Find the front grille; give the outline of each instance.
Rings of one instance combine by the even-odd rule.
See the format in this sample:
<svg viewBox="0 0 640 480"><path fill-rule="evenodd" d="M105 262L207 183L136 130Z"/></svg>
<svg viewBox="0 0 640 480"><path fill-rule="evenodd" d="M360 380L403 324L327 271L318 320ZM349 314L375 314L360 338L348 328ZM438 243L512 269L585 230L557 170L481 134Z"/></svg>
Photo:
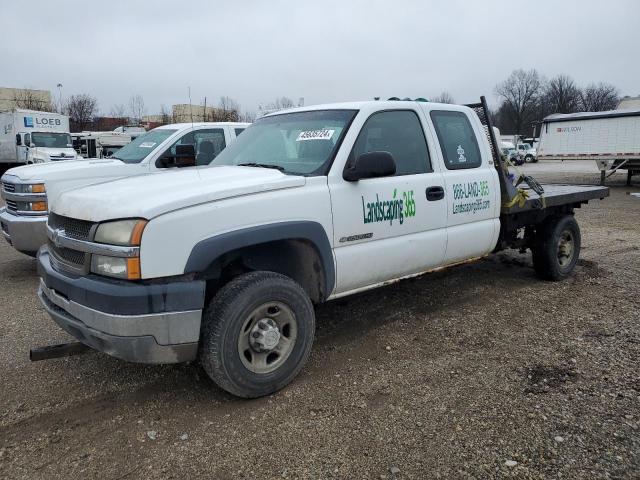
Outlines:
<svg viewBox="0 0 640 480"><path fill-rule="evenodd" d="M16 188L15 184L6 182L2 182L3 190L7 192L14 193L16 190Z"/></svg>
<svg viewBox="0 0 640 480"><path fill-rule="evenodd" d="M65 231L65 236L79 240L83 240L87 241L91 240L91 230L93 226L93 222L61 216L54 213L50 213L48 219L49 226L53 229L61 229Z"/></svg>
<svg viewBox="0 0 640 480"><path fill-rule="evenodd" d="M75 250L56 246L49 239L48 244L53 266L57 271L65 271L77 274L87 273L87 266L86 261L88 254Z"/></svg>
<svg viewBox="0 0 640 480"><path fill-rule="evenodd" d="M9 212L16 213L18 209L17 202L11 200L7 200L5 201L7 209Z"/></svg>

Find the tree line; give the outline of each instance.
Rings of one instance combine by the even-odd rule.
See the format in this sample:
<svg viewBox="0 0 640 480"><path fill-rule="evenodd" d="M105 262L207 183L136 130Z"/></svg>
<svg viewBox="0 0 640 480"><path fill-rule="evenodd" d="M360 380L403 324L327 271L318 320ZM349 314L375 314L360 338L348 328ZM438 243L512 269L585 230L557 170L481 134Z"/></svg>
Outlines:
<svg viewBox="0 0 640 480"><path fill-rule="evenodd" d="M537 133L536 127L544 117L554 113L572 113L586 111L601 111L615 109L620 99L619 91L615 86L602 82L580 87L570 76L561 74L549 79L544 78L535 69L527 70L518 69L512 72L508 78L496 85L495 92L501 101L493 114L495 124L503 133L526 135ZM75 94L70 96L60 105L43 104L43 100L27 90L23 90L14 97L15 107L46 111L56 111L69 115L72 131L93 130L110 130L119 125L140 125L148 110L141 94L132 95L127 104L116 104L111 108L110 117L100 115L97 99L89 94ZM196 121L234 121L253 122L257 116L254 112L242 111L238 102L227 96L222 96L213 110L206 99L191 108ZM282 96L267 104L260 105L258 115L296 106L290 98ZM161 105L156 124L168 124L183 120L176 117L165 105ZM445 103L456 103L451 94L445 91L430 99L434 102ZM298 107L304 102L300 99Z"/></svg>
<svg viewBox="0 0 640 480"><path fill-rule="evenodd" d="M534 69L527 71L520 69L512 72L508 78L496 85L495 92L500 99L500 105L493 114L495 124L503 133L512 134L528 135L540 132L537 127L544 117L556 113L562 113L566 114L587 111L602 111L615 109L620 99L619 91L615 86L603 82L591 84L585 87L580 87L570 76L561 74L547 80Z"/></svg>

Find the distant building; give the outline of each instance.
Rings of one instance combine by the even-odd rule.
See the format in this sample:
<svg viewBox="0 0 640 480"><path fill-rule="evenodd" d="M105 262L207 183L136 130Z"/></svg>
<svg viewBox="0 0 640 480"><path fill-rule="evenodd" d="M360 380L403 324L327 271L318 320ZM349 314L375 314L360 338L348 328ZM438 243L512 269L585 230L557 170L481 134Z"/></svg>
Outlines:
<svg viewBox="0 0 640 480"><path fill-rule="evenodd" d="M206 107L199 105L177 104L172 106L172 122L178 123L196 121L200 122L205 121L219 121L224 115L221 109L213 107Z"/></svg>
<svg viewBox="0 0 640 480"><path fill-rule="evenodd" d="M616 108L617 110L624 109L640 109L640 96L633 97L625 96L621 100Z"/></svg>
<svg viewBox="0 0 640 480"><path fill-rule="evenodd" d="M33 110L50 111L53 107L51 92L45 90L10 88L0 87L0 111L7 111L16 108L24 108Z"/></svg>
<svg viewBox="0 0 640 480"><path fill-rule="evenodd" d="M142 117L142 123L155 123L162 124L163 122L163 115L146 115ZM173 121L169 117L168 122L170 123Z"/></svg>

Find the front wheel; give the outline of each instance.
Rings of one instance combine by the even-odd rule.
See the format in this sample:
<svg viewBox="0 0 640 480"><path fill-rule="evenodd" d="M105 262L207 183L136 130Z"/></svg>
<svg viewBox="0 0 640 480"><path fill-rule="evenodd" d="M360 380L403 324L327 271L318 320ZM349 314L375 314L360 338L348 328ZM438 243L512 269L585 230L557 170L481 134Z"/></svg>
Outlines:
<svg viewBox="0 0 640 480"><path fill-rule="evenodd" d="M581 236L578 224L572 215L548 218L541 226L535 237L536 243L532 249L532 257L535 270L538 276L546 280L557 281L566 277L573 271L578 260L581 246Z"/></svg>
<svg viewBox="0 0 640 480"><path fill-rule="evenodd" d="M272 272L251 272L235 278L221 289L215 296L204 313L200 349L200 362L207 373L218 386L239 397L254 398L268 395L281 389L293 380L305 363L310 353L315 332L315 313L310 299L301 286L288 277Z"/></svg>
<svg viewBox="0 0 640 480"><path fill-rule="evenodd" d="M528 155L526 156L525 157L525 163L534 163L535 161L533 156L532 155Z"/></svg>

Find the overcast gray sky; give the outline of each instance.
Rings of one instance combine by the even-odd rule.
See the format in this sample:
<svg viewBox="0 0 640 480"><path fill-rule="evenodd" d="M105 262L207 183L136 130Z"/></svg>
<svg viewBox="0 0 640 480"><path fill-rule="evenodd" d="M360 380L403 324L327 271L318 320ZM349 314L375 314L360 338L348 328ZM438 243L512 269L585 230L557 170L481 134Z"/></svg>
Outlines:
<svg viewBox="0 0 640 480"><path fill-rule="evenodd" d="M101 113L108 114L114 104L126 104L133 93L143 95L148 113L157 113L161 104L188 103L187 86L191 87L193 104L199 104L205 96L216 104L223 94L236 99L245 110L255 111L260 103L270 102L277 96L304 97L306 104L368 99L377 96L435 96L445 89L459 102L473 101L484 93L495 104L494 86L516 68L534 68L547 77L562 73L570 75L581 85L602 80L616 85L622 94L640 95L640 0L547 0L349 1L257 0L235 1L100 1L0 0L0 86L45 88L57 95L56 84L63 83L62 96L85 92L97 97Z"/></svg>

